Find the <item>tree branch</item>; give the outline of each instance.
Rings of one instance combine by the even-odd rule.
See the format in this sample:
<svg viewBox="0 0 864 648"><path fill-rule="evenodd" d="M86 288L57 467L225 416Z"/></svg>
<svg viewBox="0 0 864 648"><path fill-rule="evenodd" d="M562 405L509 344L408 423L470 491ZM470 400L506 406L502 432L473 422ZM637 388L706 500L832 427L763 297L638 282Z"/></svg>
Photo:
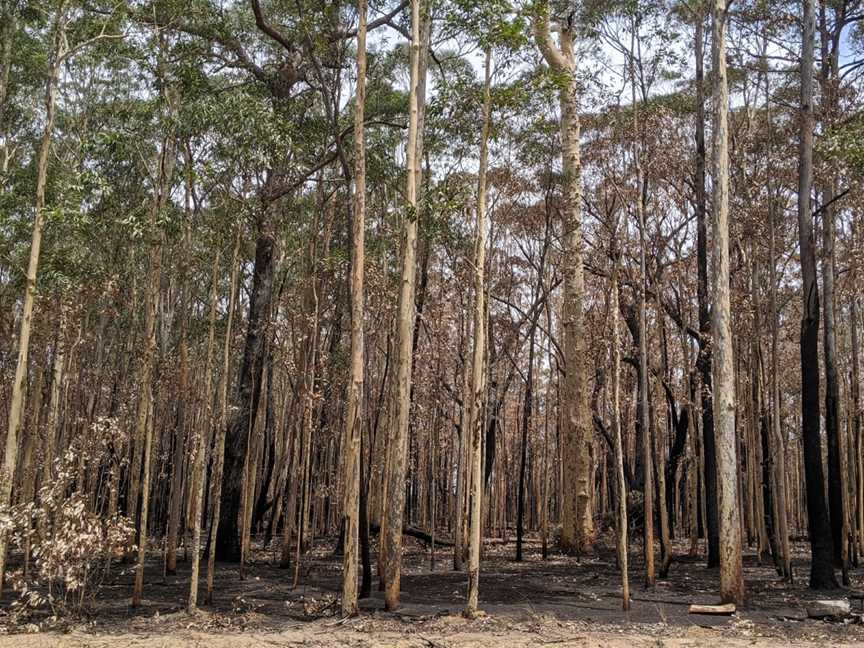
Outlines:
<svg viewBox="0 0 864 648"><path fill-rule="evenodd" d="M266 21L263 15L259 0L250 0L255 18L256 25L262 32L281 45L287 50L293 52L297 48L282 34L268 23Z"/></svg>
<svg viewBox="0 0 864 648"><path fill-rule="evenodd" d="M850 192L850 188L846 188L846 189L836 195L829 201L819 206L813 213L814 218L820 214L833 204L838 201L844 197Z"/></svg>
<svg viewBox="0 0 864 648"><path fill-rule="evenodd" d="M537 2L537 10L532 22L532 27L537 45L545 59L551 68L558 72L566 72L570 70L570 65L561 50L556 46L550 32L549 13L548 1Z"/></svg>
<svg viewBox="0 0 864 648"><path fill-rule="evenodd" d="M390 12L372 21L367 24L367 32L382 26L390 26L407 37L410 41L410 34L398 26L392 23L392 20L402 12L409 5L409 0L403 0L400 4ZM348 30L339 30L333 34L333 40L338 40L352 38L357 35L357 28Z"/></svg>

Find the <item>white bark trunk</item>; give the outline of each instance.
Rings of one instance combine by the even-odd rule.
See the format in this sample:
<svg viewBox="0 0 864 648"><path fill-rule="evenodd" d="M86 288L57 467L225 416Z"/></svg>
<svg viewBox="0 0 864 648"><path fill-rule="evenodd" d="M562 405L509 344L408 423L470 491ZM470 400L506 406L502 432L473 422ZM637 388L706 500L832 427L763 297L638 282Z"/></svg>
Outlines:
<svg viewBox="0 0 864 648"><path fill-rule="evenodd" d="M471 440L470 520L467 603L464 613L467 618L476 618L478 612L480 556L482 539L481 535L483 490L482 481L483 454L482 443L485 420L486 388L486 330L485 273L487 234L487 188L488 146L491 118L491 51L488 47L485 52L484 95L479 160L474 259L474 342L472 358L472 377L467 430Z"/></svg>
<svg viewBox="0 0 864 648"><path fill-rule="evenodd" d="M347 416L343 446L343 503L344 537L342 600L342 615L347 616L356 614L358 610L358 570L359 536L360 452L363 417L364 349L364 267L365 245L365 144L364 131L366 83L366 40L367 0L358 0L359 20L357 50L357 85L355 107L354 146L355 151L354 186L354 203L352 230L351 289L351 353Z"/></svg>
<svg viewBox="0 0 864 648"><path fill-rule="evenodd" d="M406 212L404 216L402 248L401 275L397 320L397 354L393 398L393 415L390 421L387 464L388 470L384 511L382 523L382 547L385 593L385 609L391 611L398 610L401 574L402 530L405 496L406 459L410 405L410 389L413 360L412 356L416 274L417 238L417 189L420 165L418 157L420 85L419 66L421 53L420 0L411 0L411 50L409 106L409 127L406 148Z"/></svg>
<svg viewBox="0 0 864 648"><path fill-rule="evenodd" d="M628 541L627 496L624 468L620 406L620 368L621 364L619 316L618 262L615 258L612 274L610 304L609 308L612 321L612 360L613 386L612 405L615 472L618 498L617 535L617 544L622 583L622 607L625 611L630 609L628 562Z"/></svg>
<svg viewBox="0 0 864 648"><path fill-rule="evenodd" d="M743 604L744 588L742 569L742 543L739 510L737 447L735 424L734 352L731 329L729 274L729 228L728 89L726 65L725 28L727 17L725 0L713 0L713 32L712 45L714 122L713 127L713 168L712 197L713 201L712 228L713 235L712 292L713 383L714 387L713 404L717 455L718 511L720 538L720 582L721 598L724 603Z"/></svg>
<svg viewBox="0 0 864 648"><path fill-rule="evenodd" d="M564 480L574 486L561 504L562 529L560 546L565 551L578 553L590 549L593 533L592 493L590 455L591 432L585 360L587 347L584 326L584 274L582 256L581 204L582 200L580 144L579 96L573 41L574 34L570 29L562 28L558 46L554 43L550 31L548 2L539 2L533 22L535 40L547 63L563 79L559 94L561 110L562 163L564 174L563 245L565 259L562 327L564 332L564 356L566 371L562 393L562 468Z"/></svg>

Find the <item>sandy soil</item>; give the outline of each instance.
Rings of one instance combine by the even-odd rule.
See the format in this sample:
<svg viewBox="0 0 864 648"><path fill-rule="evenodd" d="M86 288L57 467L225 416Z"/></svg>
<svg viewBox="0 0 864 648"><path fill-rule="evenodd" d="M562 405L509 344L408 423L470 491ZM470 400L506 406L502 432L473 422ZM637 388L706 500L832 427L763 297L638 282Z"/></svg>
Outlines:
<svg viewBox="0 0 864 648"><path fill-rule="evenodd" d="M67 634L45 633L0 637L0 645L18 648L113 648L121 646L132 648L246 648L274 646L381 648L477 648L489 646L520 648L536 648L542 646L556 646L578 648L682 648L700 646L739 648L766 648L770 646L837 647L862 645L860 638L827 635L821 638L793 639L742 634L740 630L729 635L723 629L692 626L685 628L656 627L649 632L621 627L617 632L592 630L586 624L557 622L549 619L540 619L532 623L515 624L495 619L468 622L458 617L447 616L431 621L356 620L336 625L332 622L312 621L278 631L251 630L246 632L210 631L189 627L175 627L166 632L154 627L150 631L97 633L76 630ZM187 625L196 626L196 622L187 620Z"/></svg>
<svg viewBox="0 0 864 648"><path fill-rule="evenodd" d="M436 569L430 570L429 555L422 545L410 544L402 578L403 608L396 614L384 613L380 592L362 602L363 615L345 621L337 617L340 563L328 542L320 543L304 564L299 588L291 590L291 574L273 565L274 551L259 548L242 581L235 565L219 565L215 604L194 618L182 612L188 584L188 564L181 564L178 575L164 578L158 558L149 564L143 606L129 609L132 577L131 566L118 567L85 618L59 626L35 616L30 626L6 624L0 608L0 648L105 648L109 647L174 648L213 648L269 646L477 648L483 646L541 647L546 645L609 648L712 646L864 646L864 612L854 590L828 593L807 590L803 545L795 562L796 582L791 585L780 580L770 565L758 565L754 554L745 555L745 574L749 598L747 604L730 618L688 615L689 603L716 603L717 570L705 570L703 560L686 557L683 546L667 578L650 591L641 587L642 573L637 554L631 573L632 609L626 616L620 608L618 575L611 552L603 551L582 560L558 555L542 562L538 548L532 544L523 563L512 561L513 544L488 544L481 577L481 605L487 616L470 622L460 617L466 589L466 576L449 570L449 557L439 551ZM808 619L803 607L809 599L852 597L854 615L844 623ZM864 567L852 571L853 587L864 586Z"/></svg>

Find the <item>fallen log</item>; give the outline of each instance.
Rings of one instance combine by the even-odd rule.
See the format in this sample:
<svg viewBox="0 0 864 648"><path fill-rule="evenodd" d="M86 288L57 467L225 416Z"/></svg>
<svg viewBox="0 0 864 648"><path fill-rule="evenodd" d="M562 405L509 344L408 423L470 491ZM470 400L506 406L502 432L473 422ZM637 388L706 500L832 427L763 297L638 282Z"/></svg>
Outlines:
<svg viewBox="0 0 864 648"><path fill-rule="evenodd" d="M402 534L407 536L412 537L421 541L430 546L432 542L432 536L423 530L412 526L403 526ZM451 547L453 546L453 542L435 536L435 546ZM380 531L380 525L374 524L370 524L370 532L377 535Z"/></svg>
<svg viewBox="0 0 864 648"><path fill-rule="evenodd" d="M712 605L691 604L688 610L690 614L717 615L732 615L736 610L735 604L729 603L728 604Z"/></svg>
<svg viewBox="0 0 864 648"><path fill-rule="evenodd" d="M828 618L842 618L850 614L851 610L850 601L843 599L838 600L818 600L810 602L805 605L808 617L817 619Z"/></svg>

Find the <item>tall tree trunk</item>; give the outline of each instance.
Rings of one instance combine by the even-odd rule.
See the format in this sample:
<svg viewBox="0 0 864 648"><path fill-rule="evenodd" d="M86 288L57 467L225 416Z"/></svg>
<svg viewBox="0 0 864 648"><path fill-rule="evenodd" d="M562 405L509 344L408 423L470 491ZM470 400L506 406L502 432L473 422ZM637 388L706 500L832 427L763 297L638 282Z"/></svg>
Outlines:
<svg viewBox="0 0 864 648"><path fill-rule="evenodd" d="M714 122L713 126L712 231L713 236L712 265L712 302L713 402L717 455L718 509L720 547L720 594L723 602L743 603L744 591L738 485L738 473L735 410L734 348L731 330L729 262L729 224L728 90L725 35L727 16L726 0L714 0L712 6L713 21L712 50Z"/></svg>
<svg viewBox="0 0 864 648"><path fill-rule="evenodd" d="M842 568L844 586L848 584L848 566L844 557L847 547L847 539L843 531L843 522L845 518L844 485L844 472L842 468L842 445L840 425L840 399L837 363L837 348L835 322L835 282L836 262L835 258L836 212L834 204L837 181L836 164L828 164L820 178L817 188L822 190L822 249L821 260L823 287L822 300L824 325L823 336L823 354L825 369L825 435L827 444L828 490L829 517L831 526L835 566ZM839 110L839 92L837 75L839 66L839 44L836 40L843 28L842 18L838 15L838 9L834 8L834 25L829 24L828 7L831 3L819 2L820 63L818 77L821 89L821 117L823 129L830 131Z"/></svg>
<svg viewBox="0 0 864 648"><path fill-rule="evenodd" d="M359 598L367 598L371 595L372 575L370 547L370 529L368 512L369 506L369 490L371 459L371 452L364 452L362 438L360 451L361 459L361 480L359 520L360 534L360 550L363 569ZM372 441L367 434L367 445L372 446Z"/></svg>
<svg viewBox="0 0 864 648"><path fill-rule="evenodd" d="M60 418L60 411L63 386L65 379L65 367L67 346L64 338L68 316L68 306L64 304L59 309L57 325L57 336L53 353L51 386L48 410L48 418L44 433L41 480L43 485L49 484L54 478L54 459L57 434ZM119 477L120 467L116 465L113 477ZM109 510L112 514L116 512L116 507L109 506Z"/></svg>
<svg viewBox="0 0 864 648"><path fill-rule="evenodd" d="M437 504L437 476L439 468L437 464L438 452L438 431L439 423L440 403L437 403L434 409L428 461L429 467L429 510L430 548L430 564L429 568L431 572L435 572L436 554L435 556L436 542ZM437 375L441 375L440 361L441 355L437 358L439 358Z"/></svg>
<svg viewBox="0 0 864 648"><path fill-rule="evenodd" d="M262 400L254 417L248 423L247 453L244 468L240 511L239 516L240 549L241 553L239 568L239 576L242 581L246 576L245 566L251 549L251 530L254 496L258 480L258 469L260 457L263 449L266 433L266 422L262 422L269 408L269 398L271 391L271 383L272 371L266 369L262 371L262 378L268 387L261 386ZM264 340L265 349L263 353L263 362L269 366L269 358L268 343Z"/></svg>
<svg viewBox="0 0 864 648"><path fill-rule="evenodd" d="M398 610L401 573L402 530L405 501L406 456L410 407L410 380L413 363L411 352L413 344L414 304L418 224L416 217L418 207L417 194L420 161L418 157L419 127L420 81L419 77L420 57L426 55L421 49L421 13L420 0L411 0L411 37L409 112L409 128L406 149L407 178L406 183L406 211L403 218L401 276L397 320L397 368L393 391L393 413L391 417L387 449L387 469L385 505L382 523L382 537L381 550L384 560L385 609L391 611Z"/></svg>
<svg viewBox="0 0 864 648"><path fill-rule="evenodd" d="M647 279L645 220L643 193L643 175L641 161L640 136L633 47L631 43L630 71L634 134L633 158L636 174L636 194L634 200L636 205L640 244L639 325L639 416L641 433L641 454L644 474L643 489L643 518L645 577L646 587L654 587L656 578L655 573L654 542L654 512L653 499L654 495L653 474L652 424L649 416L650 412L648 362L648 337L646 312L647 296ZM636 28L635 23L631 32L634 40Z"/></svg>
<svg viewBox="0 0 864 648"><path fill-rule="evenodd" d="M36 486L36 463L33 456L38 452L37 447L40 440L40 433L44 372L42 366L36 366L33 387L34 395L30 421L23 445L23 455L21 459L21 483L19 501L26 503L35 502ZM25 581L30 577L31 543L30 533L26 534L23 547L24 559L23 572ZM28 521L26 527L29 532L33 524Z"/></svg>
<svg viewBox="0 0 864 648"><path fill-rule="evenodd" d="M54 15L52 25L52 43L44 92L45 120L37 154L36 167L35 212L28 265L25 281L25 289L18 342L18 353L9 406L8 423L2 469L0 473L0 510L4 511L12 504L12 489L18 457L19 443L18 437L22 426L26 401L26 389L30 340L38 270L42 238L46 214L45 208L48 164L54 125L55 109L60 66L65 52L65 7L60 5ZM0 595L3 587L8 538L5 533L0 533ZM5 81L3 91L5 96L7 85Z"/></svg>
<svg viewBox="0 0 864 648"><path fill-rule="evenodd" d="M584 273L582 255L582 199L579 100L579 86L573 41L574 33L570 27L561 27L558 46L552 39L549 22L549 3L544 1L536 3L533 27L537 45L547 63L563 79L559 94L561 110L562 165L564 172L563 242L565 265L562 327L564 332L564 361L566 368L562 398L564 409L562 413L562 469L565 481L569 484L568 495L561 504L561 549L568 552L579 553L590 549L593 534L592 491L589 448L591 437L590 414L588 403L586 363L587 336L584 325Z"/></svg>
<svg viewBox="0 0 864 648"><path fill-rule="evenodd" d="M699 423L695 416L699 395L694 384L696 380L696 372L690 372L687 379L687 393L689 397L687 405L688 423L687 472L687 480L688 518L690 543L688 555L694 558L697 554L700 525L700 511L701 507L700 496L700 461L701 449L699 439ZM681 332L684 366L691 367L691 348L686 332Z"/></svg>
<svg viewBox="0 0 864 648"><path fill-rule="evenodd" d="M485 52L484 85L478 178L478 185L475 230L474 269L474 333L472 363L472 374L467 431L471 438L470 519L467 602L464 613L467 618L475 618L478 613L480 559L482 538L481 529L481 519L483 492L482 478L483 462L482 438L484 429L486 390L486 324L485 275L487 235L487 188L488 146L491 124L491 48L487 47Z"/></svg>
<svg viewBox="0 0 864 648"><path fill-rule="evenodd" d="M239 562L241 558L241 529L239 517L244 491L244 468L249 447L250 426L254 425L260 399L264 362L266 330L269 322L275 264L274 258L275 236L271 204L264 203L261 207L256 219L257 236L246 338L238 382L238 409L231 419L226 431L224 450L224 474L221 486L220 516L216 540L216 555L219 559L232 562Z"/></svg>
<svg viewBox="0 0 864 648"><path fill-rule="evenodd" d="M214 429L212 379L214 359L215 331L218 300L218 288L220 253L218 248L213 263L211 279L209 323L205 374L203 422L194 439L194 453L192 463L193 469L190 490L193 494L190 518L192 523L192 536L190 589L187 604L187 610L191 615L197 608L199 580L200 553L204 491L204 475L206 444L210 431Z"/></svg>
<svg viewBox="0 0 864 648"><path fill-rule="evenodd" d="M759 477L761 481L761 513L762 524L775 566L779 574L783 575L784 569L782 546L778 532L776 497L774 458L771 452L770 415L768 407L768 399L764 397L765 388L761 322L762 316L760 293L761 277L759 260L752 254L751 290L754 307L753 334L751 344L751 398L753 405L753 416L754 434L758 439L754 439L754 443L758 442L761 455Z"/></svg>
<svg viewBox="0 0 864 648"><path fill-rule="evenodd" d="M533 400L534 361L536 326L532 324L529 336L528 368L525 383L525 387L522 410L519 477L517 501L516 561L522 562L523 557L523 545L525 506L525 484L529 431L531 424Z"/></svg>
<svg viewBox="0 0 864 648"><path fill-rule="evenodd" d="M619 321L618 257L617 250L613 252L613 266L611 282L610 313L612 320L612 400L614 466L617 490L617 531L616 535L619 566L622 582L622 609L626 611L630 609L628 562L628 532L626 484L624 469L620 406L620 371L621 359Z"/></svg>
<svg viewBox="0 0 864 648"><path fill-rule="evenodd" d="M751 296L754 311L753 320L753 333L751 343L751 400L753 409L754 443L758 442L761 458L760 465L756 467L761 483L761 508L759 512L775 566L780 574L784 573L782 546L778 532L774 458L771 451L770 416L768 405L769 399L765 397L764 365L762 347L762 312L760 290L762 282L760 269L761 263L751 245Z"/></svg>
<svg viewBox="0 0 864 648"><path fill-rule="evenodd" d="M301 447L301 429L292 422L291 428L295 428L290 441L290 450L289 475L291 476L290 485L286 494L286 501L285 522L283 526L283 533L280 563L280 568L287 569L291 566L291 544L292 534L297 531L298 494L301 477L297 469L300 465ZM298 399L299 404L302 412L302 402Z"/></svg>
<svg viewBox="0 0 864 648"><path fill-rule="evenodd" d="M187 146L185 158L186 164L185 219L178 266L181 300L179 354L179 375L176 398L177 404L169 511L165 569L167 574L172 575L176 573L177 557L177 540L180 524L183 495L183 462L186 455L186 426L189 372L188 331L189 309L188 260L191 243L192 191L194 191L192 169L192 159Z"/></svg>
<svg viewBox="0 0 864 648"><path fill-rule="evenodd" d="M342 616L355 615L359 609L357 601L359 532L360 448L363 425L364 363L364 267L365 245L365 144L364 121L366 86L366 42L367 0L358 0L359 21L356 64L357 76L354 135L355 162L354 175L354 200L352 220L351 295L351 352L347 416L343 446L343 518L344 536L342 603Z"/></svg>
<svg viewBox="0 0 864 648"><path fill-rule="evenodd" d="M701 9L697 12L695 41L697 112L696 135L696 177L695 181L697 236L697 291L699 318L699 350L697 361L701 376L702 433L704 458L705 514L707 525L708 554L707 567L719 567L719 532L717 502L716 446L715 441L712 394L712 375L711 322L708 287L708 254L706 194L705 186L706 174L704 71L704 15Z"/></svg>
<svg viewBox="0 0 864 648"><path fill-rule="evenodd" d="M313 457L312 442L313 415L315 408L315 389L318 364L318 351L320 340L320 305L317 266L318 262L317 251L311 249L310 256L308 286L304 300L305 323L306 328L303 357L301 364L301 402L302 412L298 439L300 473L297 480L299 484L299 493L297 503L299 507L299 518L295 546L295 558L292 588L296 588L299 582L301 557L310 539L311 534L309 529L312 491L312 463Z"/></svg>
<svg viewBox="0 0 864 648"><path fill-rule="evenodd" d="M780 547L783 577L792 580L788 522L788 500L786 484L786 445L780 422L781 413L780 404L779 375L779 331L777 294L776 207L776 201L773 194L769 188L769 265L770 285L769 300L771 336L771 378L770 382L771 396L771 435L772 443L771 458L774 500L776 512L776 526ZM769 113L769 132L773 132ZM766 75L766 103L768 92ZM769 170L768 177L772 176Z"/></svg>
<svg viewBox="0 0 864 648"><path fill-rule="evenodd" d="M460 409L460 415L457 466L457 475L454 530L454 546L453 567L454 571L461 571L464 558L465 542L466 499L468 478L468 460L470 451L468 435L468 409L470 401L470 386L471 370L468 354L468 345L471 334L471 318L468 314L470 310L470 294L467 299L468 307L463 308L463 320L461 346L463 354L462 371L462 401Z"/></svg>
<svg viewBox="0 0 864 648"><path fill-rule="evenodd" d="M542 310L538 308L533 315L528 335L529 342L528 363L528 369L525 381L525 389L522 408L520 458L519 479L517 497L517 528L516 561L523 561L523 546L525 507L525 485L528 451L529 435L533 413L534 397L534 364L537 326ZM543 289L544 269L546 248L545 245L537 268L538 274L538 282L533 295L533 301L536 302L540 293ZM546 240L548 246L548 223L547 222Z"/></svg>
<svg viewBox="0 0 864 648"><path fill-rule="evenodd" d="M818 336L819 338L819 297L813 236L813 217L811 206L813 163L813 79L815 24L814 0L804 0L801 65L799 163L798 176L798 219L802 283L802 316L800 341L802 388L802 437L806 488L807 514L811 553L810 587L814 589L832 589L837 587L833 566L832 533L826 509L820 428Z"/></svg>
<svg viewBox="0 0 864 648"><path fill-rule="evenodd" d="M665 503L671 498L668 493L672 491L671 486L667 484L666 477L667 459L666 455L668 444L664 434L661 439L662 430L669 430L670 424L661 426L656 415L653 424L652 442L653 446L652 451L653 461L657 483L657 506L660 528L661 559L659 573L660 578L665 579L668 575L673 557L673 553L670 530L669 509ZM659 381L655 381L656 401L662 403Z"/></svg>
<svg viewBox="0 0 864 648"><path fill-rule="evenodd" d="M829 515L833 545L834 565L843 568L844 582L847 578L847 568L843 558L845 539L843 532L844 504L843 489L843 480L841 464L840 397L837 364L837 347L835 325L835 211L833 206L827 204L833 201L834 193L831 180L823 192L823 200L826 204L822 211L823 238L821 259L823 290L823 355L825 371L825 433L827 448Z"/></svg>
<svg viewBox="0 0 864 648"><path fill-rule="evenodd" d="M141 355L141 363L138 381L140 392L137 408L135 438L136 448L140 448L141 466L134 462L130 469L133 473L131 485L139 485L138 476L140 470L140 506L139 511L137 561L132 600L132 607L140 605L143 588L144 566L147 544L151 470L152 441L154 427L153 366L157 350L157 319L159 310L162 256L164 235L158 224L158 219L169 198L175 158L174 135L170 131L163 140L156 162L156 178L155 195L151 203L148 218L149 260L144 309L144 348ZM130 489L130 507L133 511L138 505L139 488Z"/></svg>
<svg viewBox="0 0 864 648"><path fill-rule="evenodd" d="M230 383L230 354L232 343L235 304L239 287L240 264L239 259L241 235L239 226L236 231L232 259L225 339L223 344L222 365L219 389L219 415L216 425L210 499L212 506L208 544L207 585L206 602L211 604L213 595L217 538L221 511L221 497L224 471L224 453L228 420L228 391Z"/></svg>
<svg viewBox="0 0 864 648"><path fill-rule="evenodd" d="M859 298L857 285L858 271L857 266L853 271L853 278L850 284L855 287L851 300L850 315L852 367L851 376L851 394L853 414L853 437L852 441L854 470L857 474L858 481L856 487L854 497L856 513L853 517L853 532L859 548L859 555L864 541L862 537L862 525L864 525L864 470L862 450L862 421L860 353L859 322Z"/></svg>
<svg viewBox="0 0 864 648"><path fill-rule="evenodd" d="M541 555L543 560L548 559L549 517L550 473L550 460L549 456L551 431L549 426L550 410L554 409L552 403L552 396L553 372L554 368L552 348L552 313L551 300L547 298L544 305L547 327L546 333L547 337L547 360L549 369L544 396L545 403L544 410L544 437L542 475L541 531Z"/></svg>

